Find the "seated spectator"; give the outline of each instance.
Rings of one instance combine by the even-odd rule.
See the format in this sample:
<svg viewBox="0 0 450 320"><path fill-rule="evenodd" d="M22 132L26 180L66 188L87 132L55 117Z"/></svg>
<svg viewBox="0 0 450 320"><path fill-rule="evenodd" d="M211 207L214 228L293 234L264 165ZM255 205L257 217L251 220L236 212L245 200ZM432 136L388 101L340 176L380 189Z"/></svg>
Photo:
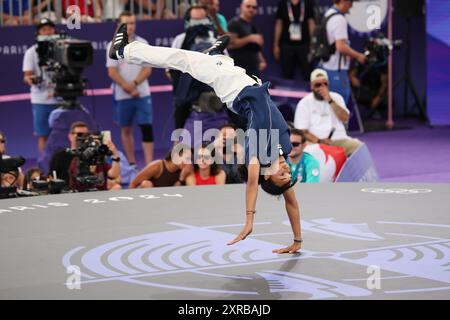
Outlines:
<svg viewBox="0 0 450 320"><path fill-rule="evenodd" d="M200 4L205 6L208 10L209 15L213 21L218 34L220 36L224 34L228 31L226 18L221 14L219 13L220 7L220 0L200 0Z"/></svg>
<svg viewBox="0 0 450 320"><path fill-rule="evenodd" d="M306 139L302 131L295 129L291 129L291 133L290 138L292 146L292 149L287 161L288 165L289 165L293 183L296 181L302 183L315 183L320 182L320 168L319 163L312 155L308 153L303 150L306 145Z"/></svg>
<svg viewBox="0 0 450 320"><path fill-rule="evenodd" d="M236 131L237 127L232 124L224 124L220 129L220 135L215 141L215 146L217 153L217 160L222 160L221 168L222 168L226 175L226 184L231 184L242 183L244 182L241 178L238 172L239 163L243 163L244 152L242 146L237 143L237 135Z"/></svg>
<svg viewBox="0 0 450 320"><path fill-rule="evenodd" d="M321 69L315 69L311 75L311 88L312 92L302 99L298 104L296 109L294 122L295 128L304 131L306 139L311 143L316 143L344 147L347 158L362 144L358 139L354 139L348 136L345 129L344 124L348 122L350 113L346 106L344 99L340 94L329 91L328 75L326 71Z"/></svg>
<svg viewBox="0 0 450 320"><path fill-rule="evenodd" d="M165 0L151 0L150 5L148 0L143 1L139 0L127 0L125 6L125 10L133 13L140 18L141 9L140 6L142 2L142 19L146 20L149 19L177 19L176 15L166 8L166 4Z"/></svg>
<svg viewBox="0 0 450 320"><path fill-rule="evenodd" d="M102 5L101 0L62 0L62 12L63 16L67 19L75 13L77 12L69 9L69 7L78 5L80 11L81 19L81 23L99 22L103 21L102 20ZM62 22L65 23L65 21Z"/></svg>
<svg viewBox="0 0 450 320"><path fill-rule="evenodd" d="M9 158L11 157L8 154L7 156L6 143L6 137L3 132L0 131L0 157L4 158L2 159ZM23 174L21 169L19 167L17 175L17 185L20 186L23 184L24 175Z"/></svg>
<svg viewBox="0 0 450 320"><path fill-rule="evenodd" d="M2 0L1 4L3 7L2 16L4 25L10 25L14 26L18 25L22 23L27 25L31 23L30 19L29 4L28 0ZM12 7L9 6L12 4Z"/></svg>
<svg viewBox="0 0 450 320"><path fill-rule="evenodd" d="M31 2L32 6L33 20L35 24L39 23L40 20L45 18L50 20L55 23L57 22L56 7L55 0L32 0Z"/></svg>
<svg viewBox="0 0 450 320"><path fill-rule="evenodd" d="M15 170L0 174L1 178L0 185L3 188L16 187L18 192L21 186L19 178L20 172L19 174L19 170Z"/></svg>
<svg viewBox="0 0 450 320"><path fill-rule="evenodd" d="M36 180L43 180L43 173L39 168L35 167L34 168L30 168L25 174L23 184L21 185L23 185L22 189L25 190L29 190L33 189L32 182Z"/></svg>
<svg viewBox="0 0 450 320"><path fill-rule="evenodd" d="M130 184L129 188L144 188L161 187L180 186L185 184L186 178L192 171L191 153L190 148L183 148L180 144L179 147L182 147L179 153L173 152L173 149L168 153L164 159L154 161L148 165L141 171L138 174L134 180Z"/></svg>
<svg viewBox="0 0 450 320"><path fill-rule="evenodd" d="M127 2L127 0L103 0L102 6L103 18L104 21L116 21L119 17L120 13L124 11L124 7Z"/></svg>
<svg viewBox="0 0 450 320"><path fill-rule="evenodd" d="M207 146L207 144L203 144L201 148L198 149L198 153L196 155L196 161L194 161L194 172L189 175L186 180L186 185L190 186L207 185L221 185L225 184L226 180L226 174L214 160L215 154L214 149L210 150Z"/></svg>

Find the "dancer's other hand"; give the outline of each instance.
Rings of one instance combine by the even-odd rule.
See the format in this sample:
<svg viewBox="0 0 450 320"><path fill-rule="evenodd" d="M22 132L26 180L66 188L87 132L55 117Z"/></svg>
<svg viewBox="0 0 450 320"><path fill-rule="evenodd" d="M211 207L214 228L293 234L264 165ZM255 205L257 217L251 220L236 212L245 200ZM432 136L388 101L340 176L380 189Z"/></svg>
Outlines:
<svg viewBox="0 0 450 320"><path fill-rule="evenodd" d="M228 245L232 245L242 240L245 240L246 237L252 233L253 224L247 223L243 229L237 237L230 242L229 241Z"/></svg>

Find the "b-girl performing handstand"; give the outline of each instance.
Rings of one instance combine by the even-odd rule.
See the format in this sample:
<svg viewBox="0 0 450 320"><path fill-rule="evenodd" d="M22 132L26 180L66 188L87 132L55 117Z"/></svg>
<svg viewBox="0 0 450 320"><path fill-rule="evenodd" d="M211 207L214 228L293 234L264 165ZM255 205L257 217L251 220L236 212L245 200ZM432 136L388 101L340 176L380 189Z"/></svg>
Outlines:
<svg viewBox="0 0 450 320"><path fill-rule="evenodd" d="M290 133L288 126L278 109L271 100L268 90L269 83L260 84L260 82L246 75L245 70L235 66L233 60L222 53L230 39L226 36L218 39L214 45L203 53L178 49L154 46L150 46L136 41L129 43L126 31L126 24L122 24L117 29L114 35L109 53L110 59L125 59L126 63L145 64L158 68L175 69L189 74L194 78L212 87L219 98L232 111L247 119L247 131L252 130L257 133L265 130L269 132L268 139L261 144L258 133L252 138L246 135L245 142L245 166L243 171L247 181L246 188L246 223L240 234L227 244L231 245L245 239L252 232L259 184L262 189L272 195L283 195L287 212L294 236L292 244L285 248L273 250L274 254L293 253L300 251L302 244L299 209L294 190L289 168L285 160L291 150ZM278 140L277 150L271 150L272 140ZM262 157L260 148L264 150L266 156Z"/></svg>

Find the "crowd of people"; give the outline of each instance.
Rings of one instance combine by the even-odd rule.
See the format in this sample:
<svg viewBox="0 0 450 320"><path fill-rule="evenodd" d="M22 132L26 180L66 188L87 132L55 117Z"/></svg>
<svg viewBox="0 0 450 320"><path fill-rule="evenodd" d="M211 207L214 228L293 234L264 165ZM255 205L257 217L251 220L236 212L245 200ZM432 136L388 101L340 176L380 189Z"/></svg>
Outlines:
<svg viewBox="0 0 450 320"><path fill-rule="evenodd" d="M217 140L177 152L177 143L164 159L154 160L153 110L148 81L153 68L110 59L107 55L106 68L113 84L114 118L120 128L123 153L119 151L111 140L101 141L109 150L97 164L90 163L85 170L99 179L86 183L79 179L81 169L79 157L66 149L76 150L83 139L94 133L88 124L82 121L73 122L68 129L68 145L51 155L47 171L37 168L2 175L2 185L13 185L24 190L33 190L32 180L65 180L66 190L78 191L97 190L116 190L122 188L145 188L169 186L227 184L244 182L239 165L245 156L243 147L237 137L239 130L246 128L245 120L225 107L211 87L192 78L189 74L168 69L166 73L173 85L175 129L189 129L196 120L203 120L203 131L213 127L221 131ZM349 158L362 143L348 136L345 128L351 114L347 108L350 84L356 82L348 73L351 58L364 65L367 56L352 49L348 42L347 22L344 15L352 6L352 0L332 0L330 10L325 13L327 18L326 30L329 41L335 48L330 60L314 70L307 58L312 35L317 25L313 13L313 0L281 0L278 5L274 34L273 56L281 63L283 78L292 79L297 65L305 79L311 83L311 93L298 102L294 122L290 124L292 149L287 161L294 183L320 182L320 164L308 151L308 145L321 144L339 148ZM258 80L267 63L262 51L265 39L252 20L257 12L258 0L242 0L239 15L227 21L219 12L219 0L203 0L183 11L185 30L174 39L171 47L195 51L203 51L211 46L220 35L228 34L231 38L226 52L248 75ZM25 53L23 66L24 82L30 86L34 130L39 139L38 148L41 153L45 152L47 140L51 130L49 119L58 104L45 80L38 85L33 80L38 77L45 79L46 75L39 65L35 45ZM81 14L86 16L86 21L99 21L103 19L115 19L120 23L126 23L129 38L146 44L146 40L136 34L136 19L143 16L165 18L171 17L170 13L165 13L163 1L153 1L142 10L137 1L94 1L80 1ZM32 17L41 18L37 25L37 35L53 35L56 27L51 15L44 16L50 8L56 9L54 1L45 0L32 2ZM142 147L146 166L141 170L137 167L133 122L138 123L142 136ZM14 25L17 17L11 14L19 4L13 0L13 7L3 11L3 21ZM0 154L6 158L6 136L0 132ZM20 8L30 10L25 0ZM75 1L63 1L63 7L70 5ZM3 0L3 9L8 1Z"/></svg>

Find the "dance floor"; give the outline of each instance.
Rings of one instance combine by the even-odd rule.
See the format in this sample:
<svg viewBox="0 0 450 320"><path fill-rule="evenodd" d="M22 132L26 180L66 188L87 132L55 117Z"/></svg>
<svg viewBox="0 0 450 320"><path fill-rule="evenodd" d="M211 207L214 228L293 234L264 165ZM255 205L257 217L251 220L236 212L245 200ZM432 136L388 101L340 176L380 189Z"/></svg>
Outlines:
<svg viewBox="0 0 450 320"><path fill-rule="evenodd" d="M253 232L246 240L231 246L226 245L241 230L245 217L245 185L145 189L72 194L0 200L0 299L270 299L450 299L450 184L395 184L382 183L378 184L322 184L296 185L296 192L300 204L304 245L299 255L276 255L271 250L290 244L293 238L283 200L260 192Z"/></svg>

